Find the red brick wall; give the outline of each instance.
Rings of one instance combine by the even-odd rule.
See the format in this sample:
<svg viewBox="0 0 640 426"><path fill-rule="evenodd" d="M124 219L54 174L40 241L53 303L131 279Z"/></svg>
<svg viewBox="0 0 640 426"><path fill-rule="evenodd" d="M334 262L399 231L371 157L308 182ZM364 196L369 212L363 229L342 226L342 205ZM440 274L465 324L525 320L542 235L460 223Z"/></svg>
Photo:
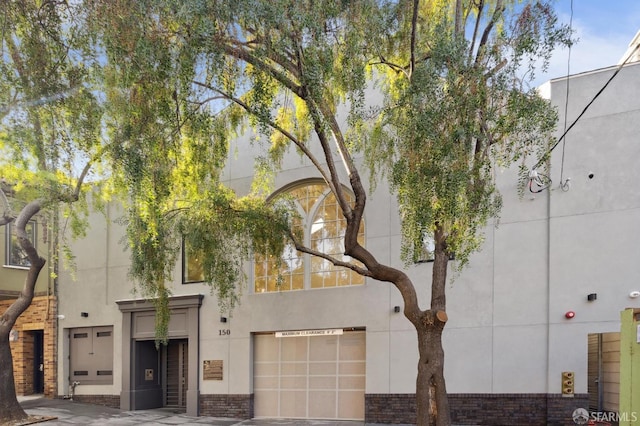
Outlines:
<svg viewBox="0 0 640 426"><path fill-rule="evenodd" d="M569 426L575 424L572 419L572 414L575 409L588 407L588 394L576 394L574 398L567 398L554 394L449 394L450 409L453 423L463 425L520 426ZM366 423L415 424L415 415L416 409L415 398L414 394L365 394L365 419Z"/></svg>
<svg viewBox="0 0 640 426"><path fill-rule="evenodd" d="M112 408L120 409L120 395L74 395L73 400L79 402L90 404L105 406Z"/></svg>
<svg viewBox="0 0 640 426"><path fill-rule="evenodd" d="M10 343L12 352L15 384L17 395L28 395L33 394L34 335L33 331L42 329L44 344L44 394L48 397L55 397L57 393L56 337L56 327L57 315L55 298L48 296L35 296L29 308L17 319L13 329L18 331L18 341ZM0 313L4 312L13 302L13 300L0 300Z"/></svg>
<svg viewBox="0 0 640 426"><path fill-rule="evenodd" d="M253 394L201 394L199 400L200 415L203 416L236 418L241 419L249 419L253 417Z"/></svg>

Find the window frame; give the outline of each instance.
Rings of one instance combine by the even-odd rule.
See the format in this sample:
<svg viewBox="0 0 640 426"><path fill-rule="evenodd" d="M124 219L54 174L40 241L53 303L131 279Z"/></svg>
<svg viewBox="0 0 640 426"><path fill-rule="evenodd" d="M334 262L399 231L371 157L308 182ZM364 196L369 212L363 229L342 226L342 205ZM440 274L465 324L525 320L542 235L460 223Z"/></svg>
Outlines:
<svg viewBox="0 0 640 426"><path fill-rule="evenodd" d="M25 257L25 263L22 264L18 263L13 263L14 245L14 240L16 244L15 247L22 252L22 249L17 241L17 235L15 235L15 225L13 222L9 222L6 226L5 243L5 262L4 266L7 267L23 269L29 269L31 265L29 260ZM27 225L25 229L29 235L32 245L37 249L37 221L33 219L28 221ZM31 227L31 231L29 233L29 227Z"/></svg>
<svg viewBox="0 0 640 426"><path fill-rule="evenodd" d="M204 275L202 272L202 278L199 280L188 280L188 264L189 266L188 260L189 254L188 256L187 244L185 239L183 236L182 241L182 276L181 281L182 279L182 285L204 283Z"/></svg>
<svg viewBox="0 0 640 426"><path fill-rule="evenodd" d="M332 263L328 270L318 271L314 274L314 260L321 263L323 259L307 253L298 253L297 255L302 261L302 274L290 273L282 274L283 281L290 282L290 285L285 288L269 289L269 283L276 275L270 273L270 266L268 261L264 259L259 259L262 264L259 268L263 273L258 276L256 272L258 268L257 263L258 259L254 256L252 260L252 293L263 294L294 291L315 290L360 286L366 284L366 278L345 267L336 267ZM308 205L308 212L297 198L295 204L302 217L303 242L308 247L312 247L314 243L314 234L313 228L320 218L321 210L326 207L325 203L328 197L333 196L334 203L338 203L325 181L315 180L299 181L286 186L271 196L272 201L283 195L291 194L295 191L315 186L322 186L323 189L313 202ZM314 276L320 272L327 272L334 275L329 281L335 278L335 285L313 286ZM338 239L340 245L344 247L344 236L339 231L337 234L315 240L323 245L332 240ZM358 237L364 245L366 238L366 226L364 218L361 224L362 233ZM295 275L301 275L303 285L299 288L293 287ZM340 275L345 273L349 274L349 283L339 285ZM344 224L342 230L346 225L346 221L341 215L337 221ZM257 287L258 278L264 283L259 290ZM339 258L346 255L342 251L335 255ZM357 274L357 279L353 280L353 274ZM351 198L354 198L352 193L348 192ZM288 259L282 259L286 264Z"/></svg>

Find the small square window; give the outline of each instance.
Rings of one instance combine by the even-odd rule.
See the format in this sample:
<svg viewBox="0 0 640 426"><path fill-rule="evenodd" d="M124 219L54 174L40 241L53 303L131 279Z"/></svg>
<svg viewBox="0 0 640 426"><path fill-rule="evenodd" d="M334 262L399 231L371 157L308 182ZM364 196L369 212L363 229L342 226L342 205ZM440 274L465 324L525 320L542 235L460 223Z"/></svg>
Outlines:
<svg viewBox="0 0 640 426"><path fill-rule="evenodd" d="M9 223L6 227L7 236L6 241L6 265L22 267L30 267L30 262L27 255L20 245L15 230L15 224ZM30 240L35 248L36 244L36 221L29 221L26 226L25 229Z"/></svg>
<svg viewBox="0 0 640 426"><path fill-rule="evenodd" d="M430 233L425 232L423 235L421 251L418 255L418 260L417 258L416 263L434 262L435 258L435 241L434 236ZM455 258L454 253L450 253L449 260L454 260Z"/></svg>

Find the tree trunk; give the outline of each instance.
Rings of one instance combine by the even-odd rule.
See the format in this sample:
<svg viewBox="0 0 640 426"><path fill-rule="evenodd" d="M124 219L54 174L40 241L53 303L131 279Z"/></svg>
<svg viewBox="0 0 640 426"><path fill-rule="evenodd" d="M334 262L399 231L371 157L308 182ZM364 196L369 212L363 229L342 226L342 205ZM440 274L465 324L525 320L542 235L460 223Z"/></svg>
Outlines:
<svg viewBox="0 0 640 426"><path fill-rule="evenodd" d="M433 425L440 426L447 426L451 424L450 414L444 374L444 352L441 339L444 323L436 318L438 313L431 311L426 311L424 317L424 325L417 330L418 335L419 357L418 372L416 384L417 426ZM440 310L440 315L444 314Z"/></svg>
<svg viewBox="0 0 640 426"><path fill-rule="evenodd" d="M0 318L0 424L14 420L27 418L28 417L18 402L15 390L14 375L11 350L9 339L9 333L14 326L18 317L29 307L33 298L36 281L40 271L44 264L44 259L39 258L38 262L32 264L27 274L23 290L17 300L7 308Z"/></svg>
<svg viewBox="0 0 640 426"><path fill-rule="evenodd" d="M434 234L435 246L435 256L433 267L431 294L431 309L423 312L419 321L414 322L418 336L419 358L418 373L416 386L417 426L447 426L451 425L451 419L444 375L444 350L442 344L442 333L447 322L446 305L446 290L447 268L449 257L446 244L446 235L442 227L438 226Z"/></svg>
<svg viewBox="0 0 640 426"><path fill-rule="evenodd" d="M5 330L10 330L10 328L2 327L0 334L0 424L4 424L13 421L27 418L28 416L18 402L15 390L13 366L12 361L12 356L9 341L9 333Z"/></svg>
<svg viewBox="0 0 640 426"><path fill-rule="evenodd" d="M25 228L30 219L40 211L41 205L40 201L36 200L29 203L22 209L15 222L17 238L22 249L28 257L31 264L27 273L22 290L18 298L0 315L0 425L11 421L23 419L29 417L18 403L15 388L12 356L9 339L9 334L16 322L18 317L29 307L33 299L35 287L39 274L45 263L45 259L40 257L35 247L28 237Z"/></svg>

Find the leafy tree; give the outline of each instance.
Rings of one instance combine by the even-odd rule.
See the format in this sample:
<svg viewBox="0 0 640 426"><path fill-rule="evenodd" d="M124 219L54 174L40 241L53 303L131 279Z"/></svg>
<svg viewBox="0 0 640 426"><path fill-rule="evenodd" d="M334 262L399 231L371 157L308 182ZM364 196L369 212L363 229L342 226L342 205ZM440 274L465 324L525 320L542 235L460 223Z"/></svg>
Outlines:
<svg viewBox="0 0 640 426"><path fill-rule="evenodd" d="M393 283L404 299L404 313L417 330L420 356L416 392L418 425L451 423L443 373L444 357L441 339L446 320L445 286L450 255L455 254L460 268L480 245L482 228L499 212L500 201L491 173L495 165L506 166L530 154L545 152L556 118L554 111L516 76L521 73L531 78L537 58L545 62L555 45L569 42L567 28L558 25L551 7L545 2L438 0L390 1L286 0L198 2L176 1L92 0L89 24L106 56L111 138L119 142L111 157L119 180L127 186L130 203L128 234L133 251L132 274L146 294L157 298L160 339L166 331L166 302L170 291L165 285L175 261L182 235L191 246L208 254L204 262L204 278L217 289L220 300L234 304L242 277L242 261L253 253L278 254L288 242L299 251L323 258L372 279ZM264 199L273 189L273 178L290 146L317 168L334 195L347 222L344 253L359 262L349 263L306 246L295 232L295 218L283 204L267 204ZM360 157L373 182L387 176L398 196L403 239L402 257L409 263L423 250L425 238L432 237L435 245L430 307L419 307L415 284L404 271L381 263L356 238L367 204L367 195L359 169ZM251 193L239 198L225 186L220 172L228 155L228 141L247 128L253 129L260 144L267 141ZM385 100L378 108L367 107L365 92L374 85ZM346 122L337 114L343 105L349 109ZM356 201L349 203L344 187L351 189Z"/></svg>
<svg viewBox="0 0 640 426"><path fill-rule="evenodd" d="M72 203L85 204L81 186L88 174L90 165L100 146L100 124L101 110L91 87L91 69L82 58L86 40L70 25L76 12L68 5L55 2L18 0L2 2L2 58L0 74L0 205L2 209L0 225L12 223L21 249L27 257L29 265L22 290L17 298L0 316L0 423L4 424L28 417L16 399L9 334L17 319L31 305L37 280L45 262L25 228L32 218L55 225L57 214L64 215L75 231L82 232L82 209L71 210ZM55 273L55 264L50 271Z"/></svg>

